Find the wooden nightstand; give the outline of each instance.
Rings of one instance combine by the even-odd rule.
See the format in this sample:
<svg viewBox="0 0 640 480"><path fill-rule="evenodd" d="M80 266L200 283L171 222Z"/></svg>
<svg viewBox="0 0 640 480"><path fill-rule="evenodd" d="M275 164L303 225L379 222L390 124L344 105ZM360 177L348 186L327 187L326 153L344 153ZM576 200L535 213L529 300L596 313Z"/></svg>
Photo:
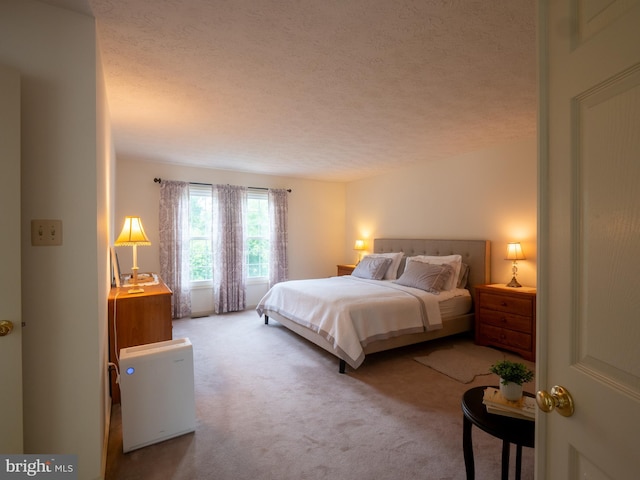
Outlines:
<svg viewBox="0 0 640 480"><path fill-rule="evenodd" d="M340 276L347 275L351 275L356 266L356 265L343 264L339 264L338 266L337 264L337 275Z"/></svg>
<svg viewBox="0 0 640 480"><path fill-rule="evenodd" d="M527 287L515 288L507 287L501 284L476 286L475 342L479 345L491 345L520 354L524 358L531 361L535 361L536 334L536 289Z"/></svg>

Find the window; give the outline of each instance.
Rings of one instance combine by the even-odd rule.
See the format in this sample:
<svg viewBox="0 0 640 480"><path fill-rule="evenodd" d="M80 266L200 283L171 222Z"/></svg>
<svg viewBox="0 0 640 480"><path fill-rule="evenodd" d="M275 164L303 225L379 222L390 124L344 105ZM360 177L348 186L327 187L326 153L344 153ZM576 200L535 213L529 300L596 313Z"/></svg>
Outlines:
<svg viewBox="0 0 640 480"><path fill-rule="evenodd" d="M247 209L247 216L246 261L248 278L257 278L268 277L269 271L269 250L270 252L269 231L268 196L266 191L260 191L250 190L248 194Z"/></svg>
<svg viewBox="0 0 640 480"><path fill-rule="evenodd" d="M206 186L191 185L189 190L190 202L189 208L190 234L189 246L190 250L190 272L191 282L212 282L213 266L213 249L212 202L211 189ZM249 190L248 194L245 224L246 232L246 241L245 258L248 279L259 279L268 277L269 269L269 253L270 249L269 234L268 197L267 191Z"/></svg>
<svg viewBox="0 0 640 480"><path fill-rule="evenodd" d="M194 185L190 185L189 190L190 203L189 208L190 236L189 244L190 262L190 277L192 282L211 281L213 272L212 253L212 200L210 188Z"/></svg>

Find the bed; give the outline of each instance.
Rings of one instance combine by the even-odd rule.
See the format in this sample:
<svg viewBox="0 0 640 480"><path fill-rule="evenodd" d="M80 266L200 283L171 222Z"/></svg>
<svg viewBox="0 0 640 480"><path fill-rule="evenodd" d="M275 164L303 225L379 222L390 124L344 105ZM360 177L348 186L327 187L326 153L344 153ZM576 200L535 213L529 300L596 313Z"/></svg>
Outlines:
<svg viewBox="0 0 640 480"><path fill-rule="evenodd" d="M284 282L274 285L261 300L256 309L259 316L263 316L266 325L271 317L287 328L339 358L339 373L345 373L347 364L355 369L361 365L366 355L470 331L474 324L473 299L475 295L475 286L490 283L490 242L485 240L410 239L374 239L373 257L392 258L392 263L370 257L360 268L376 265L377 270L388 268L383 278L379 280L367 277L345 276ZM417 268L438 269L421 263L446 263L436 273L450 283L450 289L429 289L425 291L406 281ZM459 262L461 271L467 273L462 285L453 285L461 274L456 269ZM462 261L452 263L437 260L457 257ZM397 271L394 277L390 265L397 261Z"/></svg>

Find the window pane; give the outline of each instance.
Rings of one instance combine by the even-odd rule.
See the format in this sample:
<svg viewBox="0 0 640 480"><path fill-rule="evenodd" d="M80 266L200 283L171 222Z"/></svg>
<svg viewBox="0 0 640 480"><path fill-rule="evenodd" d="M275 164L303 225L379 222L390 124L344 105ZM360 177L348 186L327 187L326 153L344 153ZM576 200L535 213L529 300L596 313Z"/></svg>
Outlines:
<svg viewBox="0 0 640 480"><path fill-rule="evenodd" d="M190 197L190 235L193 237L209 237L211 230L211 205L212 201L210 195L192 194Z"/></svg>
<svg viewBox="0 0 640 480"><path fill-rule="evenodd" d="M249 198L247 207L248 219L248 237L268 237L269 228L268 209L268 202L266 196L263 198Z"/></svg>
<svg viewBox="0 0 640 480"><path fill-rule="evenodd" d="M266 193L259 192L254 192L249 195L247 206L247 244L246 259L248 278L267 277L269 272L269 227L268 204L268 198Z"/></svg>
<svg viewBox="0 0 640 480"><path fill-rule="evenodd" d="M190 241L190 275L192 281L211 280L212 276L212 267L211 244L210 239L198 239L192 238Z"/></svg>
<svg viewBox="0 0 640 480"><path fill-rule="evenodd" d="M212 197L210 188L195 185L190 185L190 207L189 211L190 231L190 273L192 281L207 281L212 279L212 241L211 237L212 207Z"/></svg>
<svg viewBox="0 0 640 480"><path fill-rule="evenodd" d="M251 277L260 277L268 275L269 243L267 239L253 238L248 240L247 244L248 252L247 256L248 276Z"/></svg>

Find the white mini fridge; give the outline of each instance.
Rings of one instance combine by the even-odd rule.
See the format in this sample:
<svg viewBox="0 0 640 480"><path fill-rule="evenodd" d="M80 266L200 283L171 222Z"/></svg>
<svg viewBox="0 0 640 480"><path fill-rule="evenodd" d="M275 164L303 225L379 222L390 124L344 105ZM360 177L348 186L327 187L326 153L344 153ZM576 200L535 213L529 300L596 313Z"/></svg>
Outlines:
<svg viewBox="0 0 640 480"><path fill-rule="evenodd" d="M192 344L188 338L182 338L121 349L119 358L123 447L124 453L178 436L195 431L195 403L193 357Z"/></svg>

